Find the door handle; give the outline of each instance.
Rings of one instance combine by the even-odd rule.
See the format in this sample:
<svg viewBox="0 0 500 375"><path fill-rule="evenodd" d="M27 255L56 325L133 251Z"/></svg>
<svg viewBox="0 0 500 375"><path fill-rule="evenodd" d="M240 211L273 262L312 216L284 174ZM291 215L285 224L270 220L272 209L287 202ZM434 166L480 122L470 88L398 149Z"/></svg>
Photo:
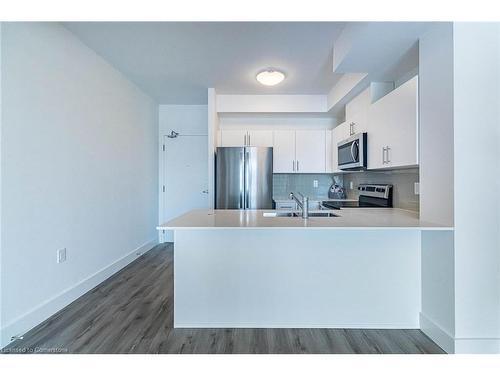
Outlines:
<svg viewBox="0 0 500 375"><path fill-rule="evenodd" d="M358 147L356 141L353 141L351 145L350 151L351 153L351 155L353 162L356 162L357 156L355 156L354 151L355 147Z"/></svg>

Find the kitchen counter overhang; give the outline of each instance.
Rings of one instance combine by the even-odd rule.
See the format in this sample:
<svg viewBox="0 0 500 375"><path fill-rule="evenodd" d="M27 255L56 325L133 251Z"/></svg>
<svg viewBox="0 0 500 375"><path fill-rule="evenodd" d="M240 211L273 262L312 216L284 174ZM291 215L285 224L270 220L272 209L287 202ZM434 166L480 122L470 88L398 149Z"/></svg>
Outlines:
<svg viewBox="0 0 500 375"><path fill-rule="evenodd" d="M191 211L157 227L158 230L209 229L296 229L347 230L351 229L358 230L381 230L390 229L395 230L399 229L404 230L454 230L452 227L421 221L418 217L418 213L396 208L346 208L339 210L321 210L317 212L331 212L339 216L333 217L312 217L305 219L298 217L284 217L280 216L274 217L264 216L264 213L274 213L274 210L214 210L204 209Z"/></svg>

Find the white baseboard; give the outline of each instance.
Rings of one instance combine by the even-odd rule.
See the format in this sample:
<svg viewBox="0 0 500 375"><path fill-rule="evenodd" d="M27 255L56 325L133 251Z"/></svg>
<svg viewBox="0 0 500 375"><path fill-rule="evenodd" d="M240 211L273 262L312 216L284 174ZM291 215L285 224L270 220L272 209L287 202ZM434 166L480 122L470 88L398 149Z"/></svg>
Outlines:
<svg viewBox="0 0 500 375"><path fill-rule="evenodd" d="M0 349L9 344L12 336L21 335L33 328L69 304L126 266L141 255L149 251L158 243L158 239L156 238L145 243L109 265L104 267L81 281L35 307L31 310L2 327L0 331Z"/></svg>
<svg viewBox="0 0 500 375"><path fill-rule="evenodd" d="M500 338L456 338L455 341L455 354L500 354Z"/></svg>
<svg viewBox="0 0 500 375"><path fill-rule="evenodd" d="M436 323L420 312L420 329L439 346L447 353L455 353L455 341L453 336L448 332Z"/></svg>
<svg viewBox="0 0 500 375"><path fill-rule="evenodd" d="M456 338L436 323L420 312L420 329L445 351L448 353L461 354L500 354L500 338L493 337L483 338Z"/></svg>
<svg viewBox="0 0 500 375"><path fill-rule="evenodd" d="M249 322L245 323L237 322L222 322L218 323L212 322L180 323L176 323L174 318L174 328L242 328L278 328L282 329L297 328L322 329L419 329L419 327L411 324L395 324L373 323L362 323L358 324L350 323L328 324L308 323L284 323Z"/></svg>

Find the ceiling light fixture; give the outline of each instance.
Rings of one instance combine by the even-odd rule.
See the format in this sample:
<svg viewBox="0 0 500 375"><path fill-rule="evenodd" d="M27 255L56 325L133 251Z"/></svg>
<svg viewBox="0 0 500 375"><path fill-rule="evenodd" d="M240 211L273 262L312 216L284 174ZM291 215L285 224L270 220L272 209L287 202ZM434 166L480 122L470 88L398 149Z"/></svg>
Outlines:
<svg viewBox="0 0 500 375"><path fill-rule="evenodd" d="M282 81L284 80L285 76L283 72L270 68L269 68L257 74L256 77L257 81L262 84L268 86L272 86L276 85Z"/></svg>

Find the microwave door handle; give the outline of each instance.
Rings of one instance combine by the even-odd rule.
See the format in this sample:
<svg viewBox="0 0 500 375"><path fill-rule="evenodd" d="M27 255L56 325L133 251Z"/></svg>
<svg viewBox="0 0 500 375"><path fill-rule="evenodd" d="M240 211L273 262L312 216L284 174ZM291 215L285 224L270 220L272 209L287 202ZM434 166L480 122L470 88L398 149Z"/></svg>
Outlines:
<svg viewBox="0 0 500 375"><path fill-rule="evenodd" d="M354 147L356 146L356 142L354 140L351 145L350 151L353 162L357 161L356 160L355 156L354 155Z"/></svg>

